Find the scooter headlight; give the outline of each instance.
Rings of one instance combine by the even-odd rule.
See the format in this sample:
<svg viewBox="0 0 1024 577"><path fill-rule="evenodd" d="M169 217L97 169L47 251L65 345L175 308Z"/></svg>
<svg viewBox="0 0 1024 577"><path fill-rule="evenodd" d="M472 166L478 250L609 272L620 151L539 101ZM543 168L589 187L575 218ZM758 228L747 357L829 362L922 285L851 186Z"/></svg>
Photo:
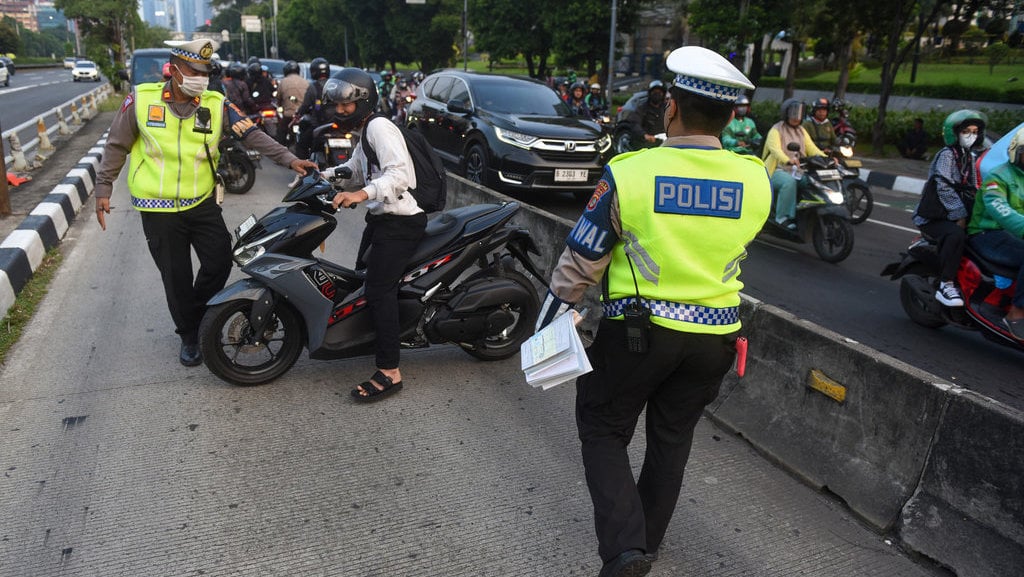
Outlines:
<svg viewBox="0 0 1024 577"><path fill-rule="evenodd" d="M839 149L841 155L846 158L849 158L853 156L853 148L850 146L840 146Z"/></svg>
<svg viewBox="0 0 1024 577"><path fill-rule="evenodd" d="M243 267L253 260L264 254L266 251L265 245L287 232L283 229L235 249L232 257L239 267Z"/></svg>
<svg viewBox="0 0 1024 577"><path fill-rule="evenodd" d="M826 188L826 195L831 203L840 205L844 204L844 197L841 192Z"/></svg>

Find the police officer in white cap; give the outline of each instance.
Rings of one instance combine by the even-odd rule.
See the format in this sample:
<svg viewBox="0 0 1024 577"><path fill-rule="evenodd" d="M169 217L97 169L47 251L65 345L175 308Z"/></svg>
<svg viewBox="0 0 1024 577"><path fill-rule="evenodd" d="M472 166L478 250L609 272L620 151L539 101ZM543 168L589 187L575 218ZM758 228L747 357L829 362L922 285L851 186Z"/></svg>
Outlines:
<svg viewBox="0 0 1024 577"><path fill-rule="evenodd" d="M641 576L651 569L675 508L696 425L705 406L716 398L723 378L735 360L739 321L740 261L769 214L772 190L762 161L722 149L718 136L730 119L734 102L743 90L754 88L747 78L722 56L701 47L683 47L671 52L666 65L676 74L665 113L666 140L660 147L620 155L610 161L588 205L569 236L553 275L538 323L538 329L580 300L586 289L602 280L603 319L588 355L595 371L577 380L576 413L586 478L594 507L602 577ZM627 452L639 416L646 406L647 450L639 480L635 483Z"/></svg>
<svg viewBox="0 0 1024 577"><path fill-rule="evenodd" d="M215 197L215 167L219 158L218 144L225 131L278 163L304 175L306 169L316 169L315 163L299 159L259 129L221 93L207 89L214 48L212 41L199 39L187 42L167 42L172 48L169 64L171 79L163 83L146 83L135 86L113 119L95 187L97 220L104 231L111 209L110 200L114 182L131 152L128 179L132 207L140 212L149 251L161 273L166 300L181 343L178 360L188 367L202 363L197 332L207 301L224 286L231 269L231 240ZM191 255L195 249L201 267L194 278Z"/></svg>

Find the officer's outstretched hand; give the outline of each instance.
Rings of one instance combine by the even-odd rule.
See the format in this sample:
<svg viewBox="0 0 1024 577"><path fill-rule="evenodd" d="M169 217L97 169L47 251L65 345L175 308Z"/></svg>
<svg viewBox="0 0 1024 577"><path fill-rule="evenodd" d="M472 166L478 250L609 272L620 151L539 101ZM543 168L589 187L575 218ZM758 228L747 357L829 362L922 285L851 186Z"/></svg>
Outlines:
<svg viewBox="0 0 1024 577"><path fill-rule="evenodd" d="M308 170L317 171L318 169L317 164L307 159L296 159L288 166L300 175L305 176Z"/></svg>
<svg viewBox="0 0 1024 577"><path fill-rule="evenodd" d="M104 198L96 197L96 213L98 222L103 230L106 231L105 215L110 213L111 206L110 205L110 197L102 197Z"/></svg>

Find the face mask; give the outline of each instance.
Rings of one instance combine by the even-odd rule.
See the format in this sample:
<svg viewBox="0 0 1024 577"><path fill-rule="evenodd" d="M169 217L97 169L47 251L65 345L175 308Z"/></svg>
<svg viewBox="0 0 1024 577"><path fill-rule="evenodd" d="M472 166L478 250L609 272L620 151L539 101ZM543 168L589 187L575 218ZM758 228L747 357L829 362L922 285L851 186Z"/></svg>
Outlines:
<svg viewBox="0 0 1024 577"><path fill-rule="evenodd" d="M207 89L209 80L208 77L200 76L186 76L182 74L182 78L179 87L182 93L188 96L193 97L200 96L203 91ZM181 74L180 69L178 74Z"/></svg>
<svg viewBox="0 0 1024 577"><path fill-rule="evenodd" d="M969 133L961 133L959 136L959 142L960 146L966 149L971 148L975 142L977 138L977 134Z"/></svg>
<svg viewBox="0 0 1024 577"><path fill-rule="evenodd" d="M740 117L745 117L748 111L747 107L743 106L739 107L738 106L735 110L737 116Z"/></svg>
<svg viewBox="0 0 1024 577"><path fill-rule="evenodd" d="M659 105L663 103L664 99L664 95L659 92L655 92L657 93L652 93L649 97L650 102L655 105Z"/></svg>

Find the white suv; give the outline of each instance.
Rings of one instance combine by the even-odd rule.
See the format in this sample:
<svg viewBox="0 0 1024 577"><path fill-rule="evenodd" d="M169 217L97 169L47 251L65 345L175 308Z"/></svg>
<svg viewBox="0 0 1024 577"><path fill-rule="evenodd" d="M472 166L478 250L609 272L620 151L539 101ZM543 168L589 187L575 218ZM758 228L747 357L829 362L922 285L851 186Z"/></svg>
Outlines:
<svg viewBox="0 0 1024 577"><path fill-rule="evenodd" d="M9 73L6 66L0 65L0 81L5 87L9 85Z"/></svg>

